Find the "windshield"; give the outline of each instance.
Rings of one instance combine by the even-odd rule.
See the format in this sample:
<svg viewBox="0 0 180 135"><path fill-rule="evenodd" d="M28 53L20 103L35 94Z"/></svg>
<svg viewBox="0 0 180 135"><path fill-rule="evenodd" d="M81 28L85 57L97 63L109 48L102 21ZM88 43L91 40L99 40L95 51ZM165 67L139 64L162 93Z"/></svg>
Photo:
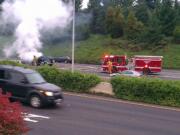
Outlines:
<svg viewBox="0 0 180 135"><path fill-rule="evenodd" d="M44 79L40 74L35 72L35 73L26 74L27 80L30 82L28 83L37 84L46 82Z"/></svg>

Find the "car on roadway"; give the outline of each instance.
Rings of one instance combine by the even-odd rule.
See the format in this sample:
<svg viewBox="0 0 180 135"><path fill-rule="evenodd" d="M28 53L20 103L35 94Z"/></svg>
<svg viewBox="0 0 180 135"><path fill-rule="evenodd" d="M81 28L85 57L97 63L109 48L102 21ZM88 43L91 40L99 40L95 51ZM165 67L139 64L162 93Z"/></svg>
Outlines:
<svg viewBox="0 0 180 135"><path fill-rule="evenodd" d="M139 77L143 75L139 72L132 70L125 70L121 72L120 75L132 77Z"/></svg>
<svg viewBox="0 0 180 135"><path fill-rule="evenodd" d="M133 70L125 70L123 71L118 73L114 73L109 76L118 76L116 75L120 76L124 76L135 77L140 77L143 75L141 73Z"/></svg>
<svg viewBox="0 0 180 135"><path fill-rule="evenodd" d="M52 66L55 62L53 58L51 57L45 56L41 56L37 58L36 63L37 66L46 65ZM30 61L21 59L20 62L20 63L30 65L34 65L33 62L35 60Z"/></svg>
<svg viewBox="0 0 180 135"><path fill-rule="evenodd" d="M51 57L43 56L39 56L41 57L37 58L37 66L46 65L52 66L54 63L55 62L53 58Z"/></svg>
<svg viewBox="0 0 180 135"><path fill-rule="evenodd" d="M29 103L32 107L36 108L40 108L47 105L51 104L52 105L58 105L62 103L63 101L63 94L61 88L53 84L46 82L44 78L37 72L35 70L19 67L7 65L0 65L0 89L1 87L3 93L9 93L11 94L10 99L14 101L15 100L21 101L27 103Z"/></svg>
<svg viewBox="0 0 180 135"><path fill-rule="evenodd" d="M54 61L58 63L72 63L72 61L70 57L68 56L63 56L59 57L54 57Z"/></svg>

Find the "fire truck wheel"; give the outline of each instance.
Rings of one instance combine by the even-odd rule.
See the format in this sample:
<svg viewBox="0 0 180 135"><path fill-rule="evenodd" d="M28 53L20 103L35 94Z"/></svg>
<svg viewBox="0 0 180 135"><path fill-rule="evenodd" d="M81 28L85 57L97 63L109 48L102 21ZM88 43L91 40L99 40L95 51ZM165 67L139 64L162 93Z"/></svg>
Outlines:
<svg viewBox="0 0 180 135"><path fill-rule="evenodd" d="M144 68L143 71L143 75L148 75L150 72L151 71L147 68Z"/></svg>
<svg viewBox="0 0 180 135"><path fill-rule="evenodd" d="M113 71L114 73L118 72L117 67L113 66Z"/></svg>

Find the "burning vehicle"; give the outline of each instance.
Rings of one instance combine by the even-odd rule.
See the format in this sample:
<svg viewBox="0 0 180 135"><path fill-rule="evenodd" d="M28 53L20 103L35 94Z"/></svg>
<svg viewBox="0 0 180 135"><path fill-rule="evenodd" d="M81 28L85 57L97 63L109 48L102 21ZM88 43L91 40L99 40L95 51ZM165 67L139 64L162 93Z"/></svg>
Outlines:
<svg viewBox="0 0 180 135"><path fill-rule="evenodd" d="M24 64L35 66L39 66L46 65L52 66L55 62L53 58L52 57L42 56L38 57L34 56L35 57L31 60L23 60L22 58L21 63Z"/></svg>
<svg viewBox="0 0 180 135"><path fill-rule="evenodd" d="M37 56L36 65L42 65L46 64L51 66L53 64L53 60L49 57L44 56L41 52L43 47L44 40L51 40L54 36L60 38L61 34L56 33L58 32L63 33L65 29L69 27L72 21L72 13L73 9L71 1L66 2L59 0L40 0L36 1L32 0L21 0L23 1L16 0L12 1L7 0L2 2L1 6L2 10L1 15L1 22L3 27L3 31L6 32L11 31L13 39L11 43L4 45L3 50L4 56L7 58L13 58L18 56L22 63L32 65L33 56ZM50 13L47 9L51 9Z"/></svg>

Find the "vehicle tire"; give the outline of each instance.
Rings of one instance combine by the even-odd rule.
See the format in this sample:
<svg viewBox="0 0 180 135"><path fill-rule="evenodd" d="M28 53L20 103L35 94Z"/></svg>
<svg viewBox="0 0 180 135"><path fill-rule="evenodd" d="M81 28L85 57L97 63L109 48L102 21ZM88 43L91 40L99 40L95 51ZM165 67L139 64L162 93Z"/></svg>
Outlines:
<svg viewBox="0 0 180 135"><path fill-rule="evenodd" d="M148 75L150 72L151 71L147 68L144 68L143 71L143 75Z"/></svg>
<svg viewBox="0 0 180 135"><path fill-rule="evenodd" d="M42 106L42 100L39 95L31 95L29 99L29 102L32 107L37 108L43 107Z"/></svg>
<svg viewBox="0 0 180 135"><path fill-rule="evenodd" d="M43 66L44 64L45 63L41 62L37 65L39 66Z"/></svg>
<svg viewBox="0 0 180 135"><path fill-rule="evenodd" d="M113 66L112 72L115 73L119 72L118 71L116 66Z"/></svg>
<svg viewBox="0 0 180 135"><path fill-rule="evenodd" d="M69 62L66 60L63 62L67 64Z"/></svg>

